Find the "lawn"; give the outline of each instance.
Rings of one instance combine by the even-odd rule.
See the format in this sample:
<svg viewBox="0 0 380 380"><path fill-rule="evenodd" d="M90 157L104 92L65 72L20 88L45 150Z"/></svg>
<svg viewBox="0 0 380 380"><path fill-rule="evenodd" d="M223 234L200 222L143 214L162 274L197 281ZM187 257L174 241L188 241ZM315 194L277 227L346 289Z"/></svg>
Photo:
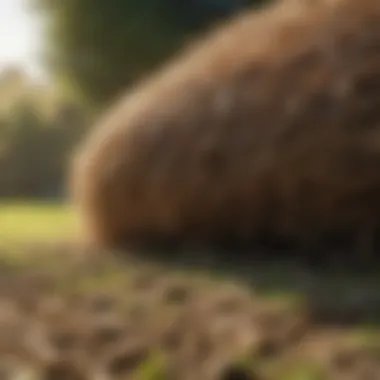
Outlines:
<svg viewBox="0 0 380 380"><path fill-rule="evenodd" d="M0 243L23 243L60 240L70 238L74 234L76 226L76 221L75 214L67 204L35 202L11 202L0 201Z"/></svg>

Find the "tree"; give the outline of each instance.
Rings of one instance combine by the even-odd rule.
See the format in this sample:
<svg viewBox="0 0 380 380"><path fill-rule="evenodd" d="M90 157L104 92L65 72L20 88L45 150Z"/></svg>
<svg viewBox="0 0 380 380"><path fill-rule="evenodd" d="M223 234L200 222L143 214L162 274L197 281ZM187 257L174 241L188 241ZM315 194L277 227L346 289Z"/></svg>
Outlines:
<svg viewBox="0 0 380 380"><path fill-rule="evenodd" d="M109 102L124 88L155 67L172 54L187 40L216 22L229 16L233 13L254 3L262 2L262 0L114 0L34 0L35 9L41 15L46 27L46 48L43 56L48 68L62 84L72 90L91 105L100 106Z"/></svg>
<svg viewBox="0 0 380 380"><path fill-rule="evenodd" d="M64 194L66 181L66 170L73 147L87 127L86 113L75 104L57 96L50 86L42 86L35 82L23 71L10 66L0 73L0 94L2 95L0 105L0 197L56 197Z"/></svg>

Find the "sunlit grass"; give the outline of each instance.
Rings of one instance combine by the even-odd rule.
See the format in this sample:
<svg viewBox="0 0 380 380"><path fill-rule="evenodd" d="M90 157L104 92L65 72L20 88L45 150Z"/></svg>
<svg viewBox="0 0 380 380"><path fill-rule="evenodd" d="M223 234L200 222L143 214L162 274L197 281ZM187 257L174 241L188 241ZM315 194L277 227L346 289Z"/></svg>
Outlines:
<svg viewBox="0 0 380 380"><path fill-rule="evenodd" d="M66 204L30 202L12 202L0 201L0 244L13 243L47 242L69 238L73 236L77 225L75 215L71 208Z"/></svg>

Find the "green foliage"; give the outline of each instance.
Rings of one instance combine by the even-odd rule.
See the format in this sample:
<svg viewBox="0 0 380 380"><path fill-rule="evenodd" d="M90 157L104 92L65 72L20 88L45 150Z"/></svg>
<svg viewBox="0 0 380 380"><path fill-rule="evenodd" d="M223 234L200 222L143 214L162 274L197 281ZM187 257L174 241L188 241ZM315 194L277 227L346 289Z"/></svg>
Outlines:
<svg viewBox="0 0 380 380"><path fill-rule="evenodd" d="M48 66L65 87L93 105L104 105L110 101L127 86L156 67L170 56L184 43L216 22L229 16L233 13L252 4L264 2L261 0L216 0L212 1L186 0L67 0L63 1L51 0L34 0L34 7L46 23L46 53L45 58Z"/></svg>
<svg viewBox="0 0 380 380"><path fill-rule="evenodd" d="M71 103L63 100L57 100L53 106L51 89L42 89L34 84L25 76L14 70L6 70L0 76L0 92L3 96L0 103L0 197L55 197L60 196L64 193L67 163L72 149L84 129L85 123L84 114L78 107Z"/></svg>

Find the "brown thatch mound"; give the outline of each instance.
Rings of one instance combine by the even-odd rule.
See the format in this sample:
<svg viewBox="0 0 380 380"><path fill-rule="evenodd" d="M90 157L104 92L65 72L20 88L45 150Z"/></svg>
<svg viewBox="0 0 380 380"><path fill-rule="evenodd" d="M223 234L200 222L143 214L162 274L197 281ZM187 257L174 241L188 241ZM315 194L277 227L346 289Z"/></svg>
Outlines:
<svg viewBox="0 0 380 380"><path fill-rule="evenodd" d="M172 63L137 87L110 112L81 149L76 158L73 179L74 198L78 205L90 238L98 244L108 246L129 242L172 239L206 241L221 241L227 237L241 241L250 240L265 233L305 241L336 231L354 232L363 237L373 232L380 216L380 2L373 0L331 0L327 1L286 1L242 15L186 51Z"/></svg>

